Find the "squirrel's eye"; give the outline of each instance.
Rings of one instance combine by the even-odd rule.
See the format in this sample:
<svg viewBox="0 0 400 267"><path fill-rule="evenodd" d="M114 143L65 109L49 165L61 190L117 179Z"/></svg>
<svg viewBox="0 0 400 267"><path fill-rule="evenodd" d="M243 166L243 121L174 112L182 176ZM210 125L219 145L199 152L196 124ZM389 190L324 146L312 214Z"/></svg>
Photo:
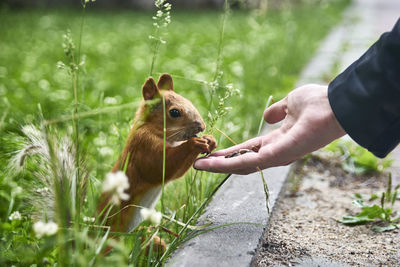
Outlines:
<svg viewBox="0 0 400 267"><path fill-rule="evenodd" d="M172 118L176 118L181 116L180 112L176 109L171 109L169 112Z"/></svg>

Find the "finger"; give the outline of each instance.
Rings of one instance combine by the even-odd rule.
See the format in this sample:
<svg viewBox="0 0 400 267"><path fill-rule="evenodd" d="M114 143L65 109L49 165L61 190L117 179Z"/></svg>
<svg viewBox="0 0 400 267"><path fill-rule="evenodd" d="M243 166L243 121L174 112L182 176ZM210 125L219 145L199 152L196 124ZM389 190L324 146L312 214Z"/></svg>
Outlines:
<svg viewBox="0 0 400 267"><path fill-rule="evenodd" d="M281 128L274 130L266 135L253 138L240 144L221 150L215 152L209 155L212 156L226 156L238 151L241 149L247 149L252 150L256 147L258 149L253 151L256 151L263 146L264 146L279 139L282 132Z"/></svg>
<svg viewBox="0 0 400 267"><path fill-rule="evenodd" d="M214 172L224 173L247 174L259 170L256 168L263 169L276 166L286 165L294 160L303 156L301 145L295 142L295 138L289 132L283 133L279 130L269 134L275 136L274 141L269 140L265 142L258 152L259 153L247 153L233 158L215 157L203 158L196 161L194 165L196 169L204 170Z"/></svg>
<svg viewBox="0 0 400 267"><path fill-rule="evenodd" d="M287 113L287 97L286 97L280 101L276 103L275 103L265 110L263 116L264 114L264 120L267 122L272 124L278 122L282 120L286 117Z"/></svg>
<svg viewBox="0 0 400 267"><path fill-rule="evenodd" d="M261 144L261 139L260 137L256 137L256 138L251 139L244 142L240 144L224 149L217 151L209 155L212 156L216 157L219 156L223 156L228 155L241 149L250 149L254 146L260 146Z"/></svg>
<svg viewBox="0 0 400 267"><path fill-rule="evenodd" d="M257 171L257 168L260 164L260 159L258 153L253 152L251 153L247 153L233 158L215 157L201 158L195 161L194 166L196 169L219 173L225 173L246 174Z"/></svg>
<svg viewBox="0 0 400 267"><path fill-rule="evenodd" d="M259 151L259 157L262 159L259 168L263 169L271 167L287 165L303 156L307 153L313 151L305 149L303 141L302 143L295 140L299 140L293 133L293 129L284 132L276 138L275 142L271 142L267 145L263 146Z"/></svg>

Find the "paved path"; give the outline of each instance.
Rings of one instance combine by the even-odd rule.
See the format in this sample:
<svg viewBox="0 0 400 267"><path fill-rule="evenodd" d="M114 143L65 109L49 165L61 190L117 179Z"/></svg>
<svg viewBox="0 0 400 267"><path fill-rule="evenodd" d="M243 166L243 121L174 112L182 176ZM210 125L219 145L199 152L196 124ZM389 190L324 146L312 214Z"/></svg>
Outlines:
<svg viewBox="0 0 400 267"><path fill-rule="evenodd" d="M332 78L341 72L362 55L368 48L372 44L376 41L383 32L391 30L397 20L400 16L400 0L353 0L353 4L345 11L344 17L342 23L337 27L325 38L313 59L304 69L298 83L300 85L311 83L318 83L325 84Z"/></svg>

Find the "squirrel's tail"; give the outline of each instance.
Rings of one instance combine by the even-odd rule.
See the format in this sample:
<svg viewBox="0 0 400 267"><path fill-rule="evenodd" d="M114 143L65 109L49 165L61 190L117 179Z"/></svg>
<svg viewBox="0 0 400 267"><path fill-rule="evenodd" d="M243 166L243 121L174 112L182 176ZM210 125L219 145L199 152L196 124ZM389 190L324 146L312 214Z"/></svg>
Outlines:
<svg viewBox="0 0 400 267"><path fill-rule="evenodd" d="M74 214L77 203L81 204L85 197L85 192L87 181L87 172L82 172L83 168L83 160L77 165L75 147L72 141L67 136L61 137L55 132L47 132L40 130L33 125L27 125L22 127L24 137L18 138L18 142L20 148L11 159L9 163L9 173L18 177L25 173L33 177L32 181L28 181L26 188L30 191L28 197L33 208L32 218L35 220L56 220L57 218L66 218L69 222ZM81 173L77 178L78 168ZM61 211L65 214L56 214ZM19 182L24 183L25 179Z"/></svg>

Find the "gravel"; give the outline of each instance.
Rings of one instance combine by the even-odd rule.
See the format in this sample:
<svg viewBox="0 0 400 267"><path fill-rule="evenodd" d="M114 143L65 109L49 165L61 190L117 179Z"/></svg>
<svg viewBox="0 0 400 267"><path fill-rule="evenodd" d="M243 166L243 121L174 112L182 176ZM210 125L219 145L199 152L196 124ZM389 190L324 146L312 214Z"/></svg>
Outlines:
<svg viewBox="0 0 400 267"><path fill-rule="evenodd" d="M274 209L268 230L264 233L257 253L253 261L253 266L292 266L311 259L321 259L327 262L332 262L341 266L400 266L400 231L396 230L391 232L377 233L371 230L373 223L352 227L346 226L338 222L344 215L354 214L360 210L351 204L355 193L360 193L366 200L373 193L380 193L385 191L388 174L353 175L343 171L339 160L320 152L315 154L307 161L298 162L294 173L285 186L284 191ZM400 210L400 206L397 202L394 210ZM311 266L303 263L303 266Z"/></svg>

